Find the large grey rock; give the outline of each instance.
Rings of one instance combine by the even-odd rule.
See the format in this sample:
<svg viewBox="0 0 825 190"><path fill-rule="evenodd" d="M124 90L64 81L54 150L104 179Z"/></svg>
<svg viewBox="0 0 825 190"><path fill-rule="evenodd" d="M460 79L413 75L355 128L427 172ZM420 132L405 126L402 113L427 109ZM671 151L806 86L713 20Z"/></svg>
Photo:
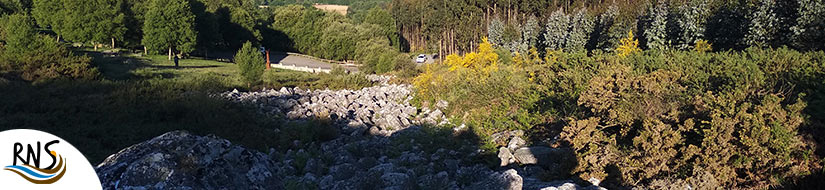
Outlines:
<svg viewBox="0 0 825 190"><path fill-rule="evenodd" d="M476 183L472 185L466 189L479 189L502 190L521 190L523 187L523 178L518 175L517 171L513 169L508 170L500 173L496 172L489 175L482 181Z"/></svg>
<svg viewBox="0 0 825 190"><path fill-rule="evenodd" d="M522 137L516 136L512 138L508 144L507 148L512 149L510 150L515 150L525 145L526 143L526 141L521 138Z"/></svg>
<svg viewBox="0 0 825 190"><path fill-rule="evenodd" d="M392 173L386 173L381 176L381 180L382 180L384 185L388 187L393 186L407 186L411 185L410 182L410 178L407 174L394 172Z"/></svg>
<svg viewBox="0 0 825 190"><path fill-rule="evenodd" d="M548 164L552 161L552 157L557 156L561 156L559 151L555 149L549 147L539 146L533 146L531 147L524 147L516 149L513 155L518 163L523 164L536 164L543 165Z"/></svg>
<svg viewBox="0 0 825 190"><path fill-rule="evenodd" d="M272 189L282 187L281 177L277 166L266 154L235 145L226 140L211 136L198 136L182 131L173 131L132 146L110 156L97 166L96 170L104 189Z"/></svg>
<svg viewBox="0 0 825 190"><path fill-rule="evenodd" d="M504 147L501 147L499 150L498 156L500 160L500 166L506 166L513 162L513 156L509 149Z"/></svg>

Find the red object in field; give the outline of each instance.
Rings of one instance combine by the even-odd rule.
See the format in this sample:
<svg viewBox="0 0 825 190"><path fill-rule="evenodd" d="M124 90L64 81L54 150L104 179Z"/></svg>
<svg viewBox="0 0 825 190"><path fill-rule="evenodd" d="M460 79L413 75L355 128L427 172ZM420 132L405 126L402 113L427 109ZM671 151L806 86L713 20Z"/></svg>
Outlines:
<svg viewBox="0 0 825 190"><path fill-rule="evenodd" d="M266 50L266 70L269 70L271 65L270 64L270 51L268 50Z"/></svg>

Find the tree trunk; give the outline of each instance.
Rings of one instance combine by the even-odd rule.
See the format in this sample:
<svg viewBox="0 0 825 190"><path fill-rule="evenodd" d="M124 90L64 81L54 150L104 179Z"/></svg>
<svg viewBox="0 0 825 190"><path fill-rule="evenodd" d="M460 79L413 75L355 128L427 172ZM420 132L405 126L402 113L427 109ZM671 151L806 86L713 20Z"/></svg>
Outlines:
<svg viewBox="0 0 825 190"><path fill-rule="evenodd" d="M111 48L114 49L115 47L115 38L111 38Z"/></svg>
<svg viewBox="0 0 825 190"><path fill-rule="evenodd" d="M146 46L143 47L144 51L143 54L146 55L148 55L148 51Z"/></svg>
<svg viewBox="0 0 825 190"><path fill-rule="evenodd" d="M60 41L60 37L61 39L60 35L57 35L57 41L59 44Z"/></svg>
<svg viewBox="0 0 825 190"><path fill-rule="evenodd" d="M172 49L173 48L169 47L168 52L168 60L172 60Z"/></svg>

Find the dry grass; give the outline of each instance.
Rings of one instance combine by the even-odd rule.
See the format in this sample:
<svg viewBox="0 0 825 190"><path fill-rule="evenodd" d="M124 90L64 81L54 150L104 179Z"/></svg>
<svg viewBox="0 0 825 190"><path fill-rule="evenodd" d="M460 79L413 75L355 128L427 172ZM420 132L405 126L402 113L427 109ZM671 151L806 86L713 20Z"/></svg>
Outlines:
<svg viewBox="0 0 825 190"><path fill-rule="evenodd" d="M346 16L348 12L349 6L341 5L321 4L314 4L313 7L325 11L333 12Z"/></svg>

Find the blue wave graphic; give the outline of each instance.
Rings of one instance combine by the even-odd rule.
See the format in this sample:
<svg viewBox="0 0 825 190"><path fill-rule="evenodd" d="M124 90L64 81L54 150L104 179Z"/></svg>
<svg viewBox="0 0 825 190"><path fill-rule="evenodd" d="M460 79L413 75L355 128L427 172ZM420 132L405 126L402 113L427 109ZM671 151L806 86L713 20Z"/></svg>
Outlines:
<svg viewBox="0 0 825 190"><path fill-rule="evenodd" d="M11 168L20 170L24 172L29 175L39 178L49 178L55 176L55 174L48 175L44 175L37 173L26 167L19 166L15 165L9 165L11 166L6 166L6 168Z"/></svg>

